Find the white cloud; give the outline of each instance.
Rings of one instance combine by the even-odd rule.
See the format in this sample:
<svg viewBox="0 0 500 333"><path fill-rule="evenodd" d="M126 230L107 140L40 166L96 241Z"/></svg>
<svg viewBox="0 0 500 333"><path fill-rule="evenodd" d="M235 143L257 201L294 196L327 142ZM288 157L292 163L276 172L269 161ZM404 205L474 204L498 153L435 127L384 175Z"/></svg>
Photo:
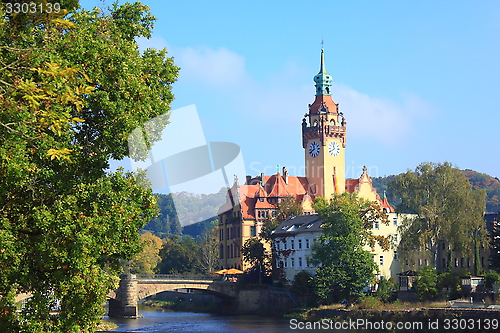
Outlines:
<svg viewBox="0 0 500 333"><path fill-rule="evenodd" d="M359 92L347 86L333 83L332 88L332 94L336 102L340 102L340 109L344 114L346 118L350 135L359 138L363 138L374 139L382 143L390 145L402 144L415 130L415 121L420 117L430 117L433 107L416 95L411 93L400 93L402 103L398 103L392 100L388 99L370 96Z"/></svg>
<svg viewBox="0 0 500 333"><path fill-rule="evenodd" d="M191 80L221 87L232 87L240 84L248 78L245 69L245 58L242 56L225 48L212 49L208 47L203 46L196 48L182 48L172 51L176 57L176 63L181 69L180 76L186 80Z"/></svg>

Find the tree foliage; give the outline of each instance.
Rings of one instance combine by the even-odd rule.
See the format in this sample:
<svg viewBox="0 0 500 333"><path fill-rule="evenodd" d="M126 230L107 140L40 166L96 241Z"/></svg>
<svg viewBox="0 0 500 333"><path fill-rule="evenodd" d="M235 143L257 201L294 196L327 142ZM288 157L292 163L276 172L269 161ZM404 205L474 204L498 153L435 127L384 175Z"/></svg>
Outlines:
<svg viewBox="0 0 500 333"><path fill-rule="evenodd" d="M197 265L198 246L191 236L180 237L173 234L170 238L165 238L163 241L163 246L160 252L161 261L159 263L156 271L161 274L199 274L200 272Z"/></svg>
<svg viewBox="0 0 500 333"><path fill-rule="evenodd" d="M473 241L482 235L486 235L484 229L485 191L480 189L474 189L461 171L447 162L442 164L430 163L424 163L420 165L413 171L409 171L396 177L389 185L390 193L402 202L396 207L398 212L413 213L417 216L414 220L404 222L402 233L403 235L400 248L403 255L412 251L422 249L430 251L433 255L433 265L436 266L437 247L439 241L447 241L448 249L458 250L464 252L472 251ZM484 246L486 241L483 237L479 243Z"/></svg>
<svg viewBox="0 0 500 333"><path fill-rule="evenodd" d="M418 272L418 276L414 283L415 288L421 301L432 300L436 297L438 292L437 287L437 274L435 269L431 266L423 266Z"/></svg>
<svg viewBox="0 0 500 333"><path fill-rule="evenodd" d="M131 259L141 248L138 230L156 214L156 201L151 192L137 185L138 177L120 171L113 173L106 172L109 158L119 159L128 156L127 137L132 130L149 120L168 111L172 100L171 85L176 79L178 69L166 55L166 50L150 50L140 53L133 38L142 36L149 37L154 19L143 4L113 5L109 14L101 14L98 10L73 12L79 2L62 0L60 13L8 14L0 16L0 203L0 328L10 332L93 332L103 312L103 304L109 290L115 288L116 275L121 269L121 259ZM14 312L14 295L23 292L32 294L20 315ZM152 129L151 141L158 139L164 123ZM58 303L61 311L55 315L50 312ZM48 3L36 0L37 5Z"/></svg>
<svg viewBox="0 0 500 333"><path fill-rule="evenodd" d="M477 172L469 169L461 170L474 188L483 189L486 191L486 211L491 212L495 212L500 211L500 180L487 174ZM383 198L384 191L387 191L387 195L391 197L391 191L388 187L388 183L394 180L397 175L390 175L385 177L372 177L373 185L376 189L378 194ZM395 205L400 204L399 198L393 197L391 203Z"/></svg>
<svg viewBox="0 0 500 333"><path fill-rule="evenodd" d="M248 239L247 239L241 249L242 256L246 262L253 266L257 266L264 267L269 260L269 253L265 249L264 245L258 237L253 237Z"/></svg>
<svg viewBox="0 0 500 333"><path fill-rule="evenodd" d="M316 199L315 209L324 221L322 226L323 232L313 247L312 263L318 265L317 274L313 277L316 287L316 293L322 298L327 298L332 286L342 289L346 297L351 298L360 295L362 289L374 280L374 274L377 270L372 254L363 249L365 245L373 246L377 243L384 248L388 249L388 239L384 237L375 237L371 232L373 223L377 221L388 224L387 215L381 211L379 206L365 201L351 194L346 193L332 197L330 201L320 198Z"/></svg>
<svg viewBox="0 0 500 333"><path fill-rule="evenodd" d="M219 243L218 234L219 230L218 226L216 226L199 236L199 240L198 253L196 260L197 267L202 273L207 274L214 273L212 272L216 271L219 265Z"/></svg>
<svg viewBox="0 0 500 333"><path fill-rule="evenodd" d="M147 232L141 235L142 249L140 253L136 254L130 263L130 273L135 274L155 274L155 269L161 259L159 252L162 246L162 240L158 237L149 232Z"/></svg>

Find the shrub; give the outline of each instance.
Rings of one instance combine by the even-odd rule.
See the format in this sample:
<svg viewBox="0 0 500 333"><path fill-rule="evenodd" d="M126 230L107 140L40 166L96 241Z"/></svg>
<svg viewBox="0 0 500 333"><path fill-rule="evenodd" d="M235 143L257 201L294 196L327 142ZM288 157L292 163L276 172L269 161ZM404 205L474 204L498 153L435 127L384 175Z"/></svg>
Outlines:
<svg viewBox="0 0 500 333"><path fill-rule="evenodd" d="M414 284L416 290L419 296L420 301L433 300L437 295L437 286L436 284L437 276L436 272L434 268L430 266L425 266L420 269L418 273L418 277Z"/></svg>

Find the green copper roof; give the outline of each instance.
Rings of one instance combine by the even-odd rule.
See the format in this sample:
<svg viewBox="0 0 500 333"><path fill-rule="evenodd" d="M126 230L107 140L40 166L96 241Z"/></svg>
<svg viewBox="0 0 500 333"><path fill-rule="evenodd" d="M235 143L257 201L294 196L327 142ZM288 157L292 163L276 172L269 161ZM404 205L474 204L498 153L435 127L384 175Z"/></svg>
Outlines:
<svg viewBox="0 0 500 333"><path fill-rule="evenodd" d="M317 96L322 95L331 95L331 88L332 76L327 73L324 58L324 49L321 49L320 71L319 72L314 78L315 85L316 89L316 94Z"/></svg>

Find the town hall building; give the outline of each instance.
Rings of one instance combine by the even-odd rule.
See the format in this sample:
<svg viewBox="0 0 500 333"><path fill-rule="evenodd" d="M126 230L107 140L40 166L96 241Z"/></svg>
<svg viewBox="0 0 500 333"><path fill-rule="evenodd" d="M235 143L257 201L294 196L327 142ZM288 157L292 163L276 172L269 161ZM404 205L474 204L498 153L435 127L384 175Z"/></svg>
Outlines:
<svg viewBox="0 0 500 333"><path fill-rule="evenodd" d="M304 215L314 215L313 203L316 197L328 197L346 192L355 193L360 197L372 201L378 201L383 209L388 213L395 213L385 198L381 199L374 189L366 167L359 179L345 179L345 158L347 123L345 116L339 109L339 104L333 100L331 91L332 77L327 73L324 58L324 49L321 53L319 73L314 76L315 88L315 98L312 104L308 104L308 112L302 120L302 144L305 156L305 177L290 176L285 166L274 175L247 176L243 185L238 185L238 179L228 191L225 204L219 209L218 217L219 225L219 265L221 269L226 268L246 269L250 266L244 262L240 251L246 240L259 235L265 219L276 215L278 204L287 197L292 197L302 206Z"/></svg>

